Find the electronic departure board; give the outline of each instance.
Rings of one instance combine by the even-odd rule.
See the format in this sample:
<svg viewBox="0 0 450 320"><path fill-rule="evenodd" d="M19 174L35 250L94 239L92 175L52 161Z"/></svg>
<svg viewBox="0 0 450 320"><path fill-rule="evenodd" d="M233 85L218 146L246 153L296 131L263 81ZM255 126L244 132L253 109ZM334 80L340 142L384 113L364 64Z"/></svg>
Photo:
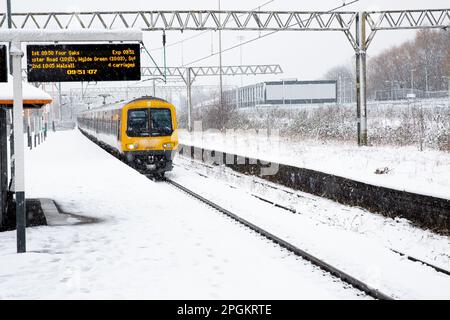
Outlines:
<svg viewBox="0 0 450 320"><path fill-rule="evenodd" d="M0 82L6 82L8 81L8 77L7 54L6 46L4 45L0 45Z"/></svg>
<svg viewBox="0 0 450 320"><path fill-rule="evenodd" d="M137 80L141 80L140 59L140 44L66 44L64 45L27 45L27 70L29 82L56 82L79 81L116 81Z"/></svg>

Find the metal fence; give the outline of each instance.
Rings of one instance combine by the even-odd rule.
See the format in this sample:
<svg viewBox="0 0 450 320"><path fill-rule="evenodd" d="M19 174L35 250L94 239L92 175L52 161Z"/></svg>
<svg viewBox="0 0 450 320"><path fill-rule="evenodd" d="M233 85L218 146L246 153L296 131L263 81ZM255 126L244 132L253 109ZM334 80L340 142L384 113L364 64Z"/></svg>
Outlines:
<svg viewBox="0 0 450 320"><path fill-rule="evenodd" d="M427 99L441 98L445 98L449 97L449 93L447 90L439 91L428 91L416 89L412 90L407 88L400 88L402 89L382 90L376 90L372 100L406 100L410 98Z"/></svg>

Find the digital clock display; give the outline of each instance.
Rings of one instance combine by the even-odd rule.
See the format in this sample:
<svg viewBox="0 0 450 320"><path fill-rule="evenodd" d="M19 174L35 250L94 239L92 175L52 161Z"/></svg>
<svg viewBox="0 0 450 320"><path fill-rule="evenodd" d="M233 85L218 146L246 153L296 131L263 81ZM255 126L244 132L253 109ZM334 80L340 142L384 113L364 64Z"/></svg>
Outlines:
<svg viewBox="0 0 450 320"><path fill-rule="evenodd" d="M27 74L29 82L56 82L79 81L121 81L134 80L136 81L141 79L140 61L140 44L63 44L59 45L27 45Z"/></svg>

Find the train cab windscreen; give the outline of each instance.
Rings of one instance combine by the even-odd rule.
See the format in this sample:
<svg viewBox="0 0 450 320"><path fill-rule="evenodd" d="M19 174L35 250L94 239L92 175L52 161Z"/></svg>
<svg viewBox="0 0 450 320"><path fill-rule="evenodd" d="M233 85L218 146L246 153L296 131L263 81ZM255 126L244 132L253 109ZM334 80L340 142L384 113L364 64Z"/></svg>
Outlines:
<svg viewBox="0 0 450 320"><path fill-rule="evenodd" d="M172 125L172 121L170 109L162 108L152 108L150 109L134 109L128 110L128 114L127 135L131 137L161 136L169 136L173 133Z"/></svg>
<svg viewBox="0 0 450 320"><path fill-rule="evenodd" d="M172 124L171 113L169 109L160 108L162 109L151 109L150 114L151 136L170 136L173 132L172 128Z"/></svg>
<svg viewBox="0 0 450 320"><path fill-rule="evenodd" d="M149 109L133 109L128 111L127 135L131 137L141 137L150 135L149 130L149 123L148 118Z"/></svg>

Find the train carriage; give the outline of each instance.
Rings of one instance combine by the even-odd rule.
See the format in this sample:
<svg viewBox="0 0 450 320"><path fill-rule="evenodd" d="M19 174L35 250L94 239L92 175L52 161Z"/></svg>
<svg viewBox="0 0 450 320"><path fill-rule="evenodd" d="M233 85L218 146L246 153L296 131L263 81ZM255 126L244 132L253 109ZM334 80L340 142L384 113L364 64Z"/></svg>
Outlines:
<svg viewBox="0 0 450 320"><path fill-rule="evenodd" d="M82 112L77 119L79 129L84 133L113 152L118 156L143 173L161 176L172 169L172 163L178 144L176 113L175 107L165 100L153 97L142 97L137 99L102 106Z"/></svg>

